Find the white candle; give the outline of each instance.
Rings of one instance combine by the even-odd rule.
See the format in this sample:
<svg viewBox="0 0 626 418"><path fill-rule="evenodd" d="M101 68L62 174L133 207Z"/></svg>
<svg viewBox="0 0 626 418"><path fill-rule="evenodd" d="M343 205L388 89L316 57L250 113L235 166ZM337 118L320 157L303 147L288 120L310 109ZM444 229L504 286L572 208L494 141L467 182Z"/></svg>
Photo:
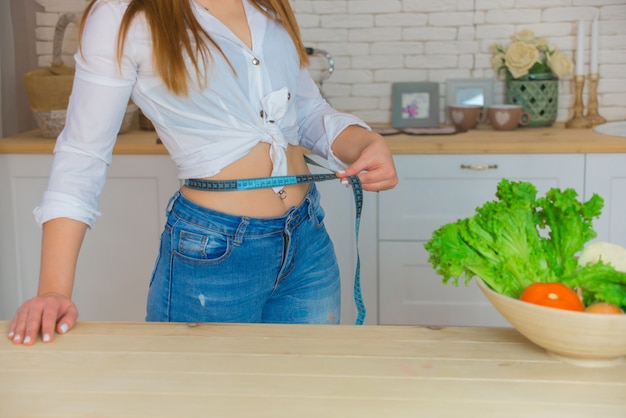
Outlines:
<svg viewBox="0 0 626 418"><path fill-rule="evenodd" d="M598 74L598 36L599 38L598 31L598 27L599 23L597 18L594 18L592 25L592 35L591 42L592 40L591 49L591 74Z"/></svg>
<svg viewBox="0 0 626 418"><path fill-rule="evenodd" d="M576 69L576 75L584 75L583 63L584 63L583 55L584 51L583 40L584 35L583 22L579 20L578 24L577 43Z"/></svg>

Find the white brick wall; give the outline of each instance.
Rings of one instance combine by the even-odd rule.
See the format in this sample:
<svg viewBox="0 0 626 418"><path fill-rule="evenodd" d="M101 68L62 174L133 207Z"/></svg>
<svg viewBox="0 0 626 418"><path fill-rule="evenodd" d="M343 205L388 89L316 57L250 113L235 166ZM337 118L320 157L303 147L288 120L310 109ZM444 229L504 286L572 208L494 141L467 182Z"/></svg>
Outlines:
<svg viewBox="0 0 626 418"><path fill-rule="evenodd" d="M306 45L328 50L335 59L336 72L323 86L324 91L333 105L338 109L356 114L370 122L387 123L391 117L391 82L428 81L440 83L441 119L444 111L447 79L494 77L489 49L493 43L507 43L513 33L522 29L531 29L571 57L575 54L577 20L582 19L586 25L586 66L588 70L591 20L596 15L600 18L599 93L600 114L609 120L626 120L626 0L320 0L292 0ZM37 48L40 66L48 66L51 60L53 26L62 12L81 12L88 0L36 0L45 10L37 15ZM559 122L571 118L573 102L573 85L570 77L559 82ZM71 65L77 37L75 27L67 30L64 46L64 61ZM503 81L496 79L495 103L503 101ZM314 58L312 74L316 76L325 63L322 58Z"/></svg>

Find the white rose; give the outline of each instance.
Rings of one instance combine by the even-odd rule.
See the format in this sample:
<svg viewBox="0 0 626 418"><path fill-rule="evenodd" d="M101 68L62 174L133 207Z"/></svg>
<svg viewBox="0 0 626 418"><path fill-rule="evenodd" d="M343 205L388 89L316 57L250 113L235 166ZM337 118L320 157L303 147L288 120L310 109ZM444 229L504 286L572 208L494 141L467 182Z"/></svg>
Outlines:
<svg viewBox="0 0 626 418"><path fill-rule="evenodd" d="M548 49L547 46L547 40L544 38L540 38L542 39L538 39L535 44L536 48L540 51L545 51Z"/></svg>
<svg viewBox="0 0 626 418"><path fill-rule="evenodd" d="M533 44L534 42L535 35L533 31L525 29L511 36L512 41L515 42L522 42L526 43Z"/></svg>
<svg viewBox="0 0 626 418"><path fill-rule="evenodd" d="M539 51L533 46L523 42L518 41L512 43L506 51L505 56L506 66L514 78L519 78L527 74L529 70L539 59Z"/></svg>
<svg viewBox="0 0 626 418"><path fill-rule="evenodd" d="M496 73L499 72L500 68L504 65L505 61L505 57L504 53L500 52L498 52L492 57L491 62L492 66Z"/></svg>
<svg viewBox="0 0 626 418"><path fill-rule="evenodd" d="M555 51L551 54L547 54L547 63L553 73L559 78L573 74L573 62L565 55L558 51Z"/></svg>

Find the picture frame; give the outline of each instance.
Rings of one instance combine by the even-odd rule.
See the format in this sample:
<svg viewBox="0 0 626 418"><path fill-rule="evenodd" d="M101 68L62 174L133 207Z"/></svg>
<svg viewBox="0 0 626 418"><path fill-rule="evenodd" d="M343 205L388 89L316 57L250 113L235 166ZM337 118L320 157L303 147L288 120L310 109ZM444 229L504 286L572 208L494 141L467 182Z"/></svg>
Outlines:
<svg viewBox="0 0 626 418"><path fill-rule="evenodd" d="M446 105L474 105L487 107L493 104L494 92L494 78L468 78L466 79L448 79L446 82Z"/></svg>
<svg viewBox="0 0 626 418"><path fill-rule="evenodd" d="M439 83L433 82L400 82L392 84L392 127L396 129L409 128L430 128L439 127Z"/></svg>

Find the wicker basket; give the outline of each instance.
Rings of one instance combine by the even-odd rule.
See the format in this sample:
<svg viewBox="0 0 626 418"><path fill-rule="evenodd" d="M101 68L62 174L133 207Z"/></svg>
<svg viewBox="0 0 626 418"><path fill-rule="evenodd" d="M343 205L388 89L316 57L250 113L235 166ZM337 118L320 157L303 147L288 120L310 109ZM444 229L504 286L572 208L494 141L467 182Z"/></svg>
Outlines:
<svg viewBox="0 0 626 418"><path fill-rule="evenodd" d="M74 69L64 65L62 61L62 45L66 28L69 23L78 24L78 15L71 13L62 14L56 24L53 42L53 59L50 68L42 68L25 74L24 81L30 104L37 123L44 137L56 138L64 126L66 113L74 77Z"/></svg>
<svg viewBox="0 0 626 418"><path fill-rule="evenodd" d="M64 65L62 61L62 46L66 28L70 23L79 24L79 15L72 13L62 14L56 24L53 42L53 59L50 67L38 69L25 74L24 79L25 86L31 108L38 126L43 136L47 138L57 138L65 124L68 105L74 78L74 69ZM120 131L122 133L130 129L137 117L138 111L137 106L131 103L127 109Z"/></svg>
<svg viewBox="0 0 626 418"><path fill-rule="evenodd" d="M141 110L139 112L139 128L142 130L155 131L155 128L153 124L149 118L145 116Z"/></svg>

